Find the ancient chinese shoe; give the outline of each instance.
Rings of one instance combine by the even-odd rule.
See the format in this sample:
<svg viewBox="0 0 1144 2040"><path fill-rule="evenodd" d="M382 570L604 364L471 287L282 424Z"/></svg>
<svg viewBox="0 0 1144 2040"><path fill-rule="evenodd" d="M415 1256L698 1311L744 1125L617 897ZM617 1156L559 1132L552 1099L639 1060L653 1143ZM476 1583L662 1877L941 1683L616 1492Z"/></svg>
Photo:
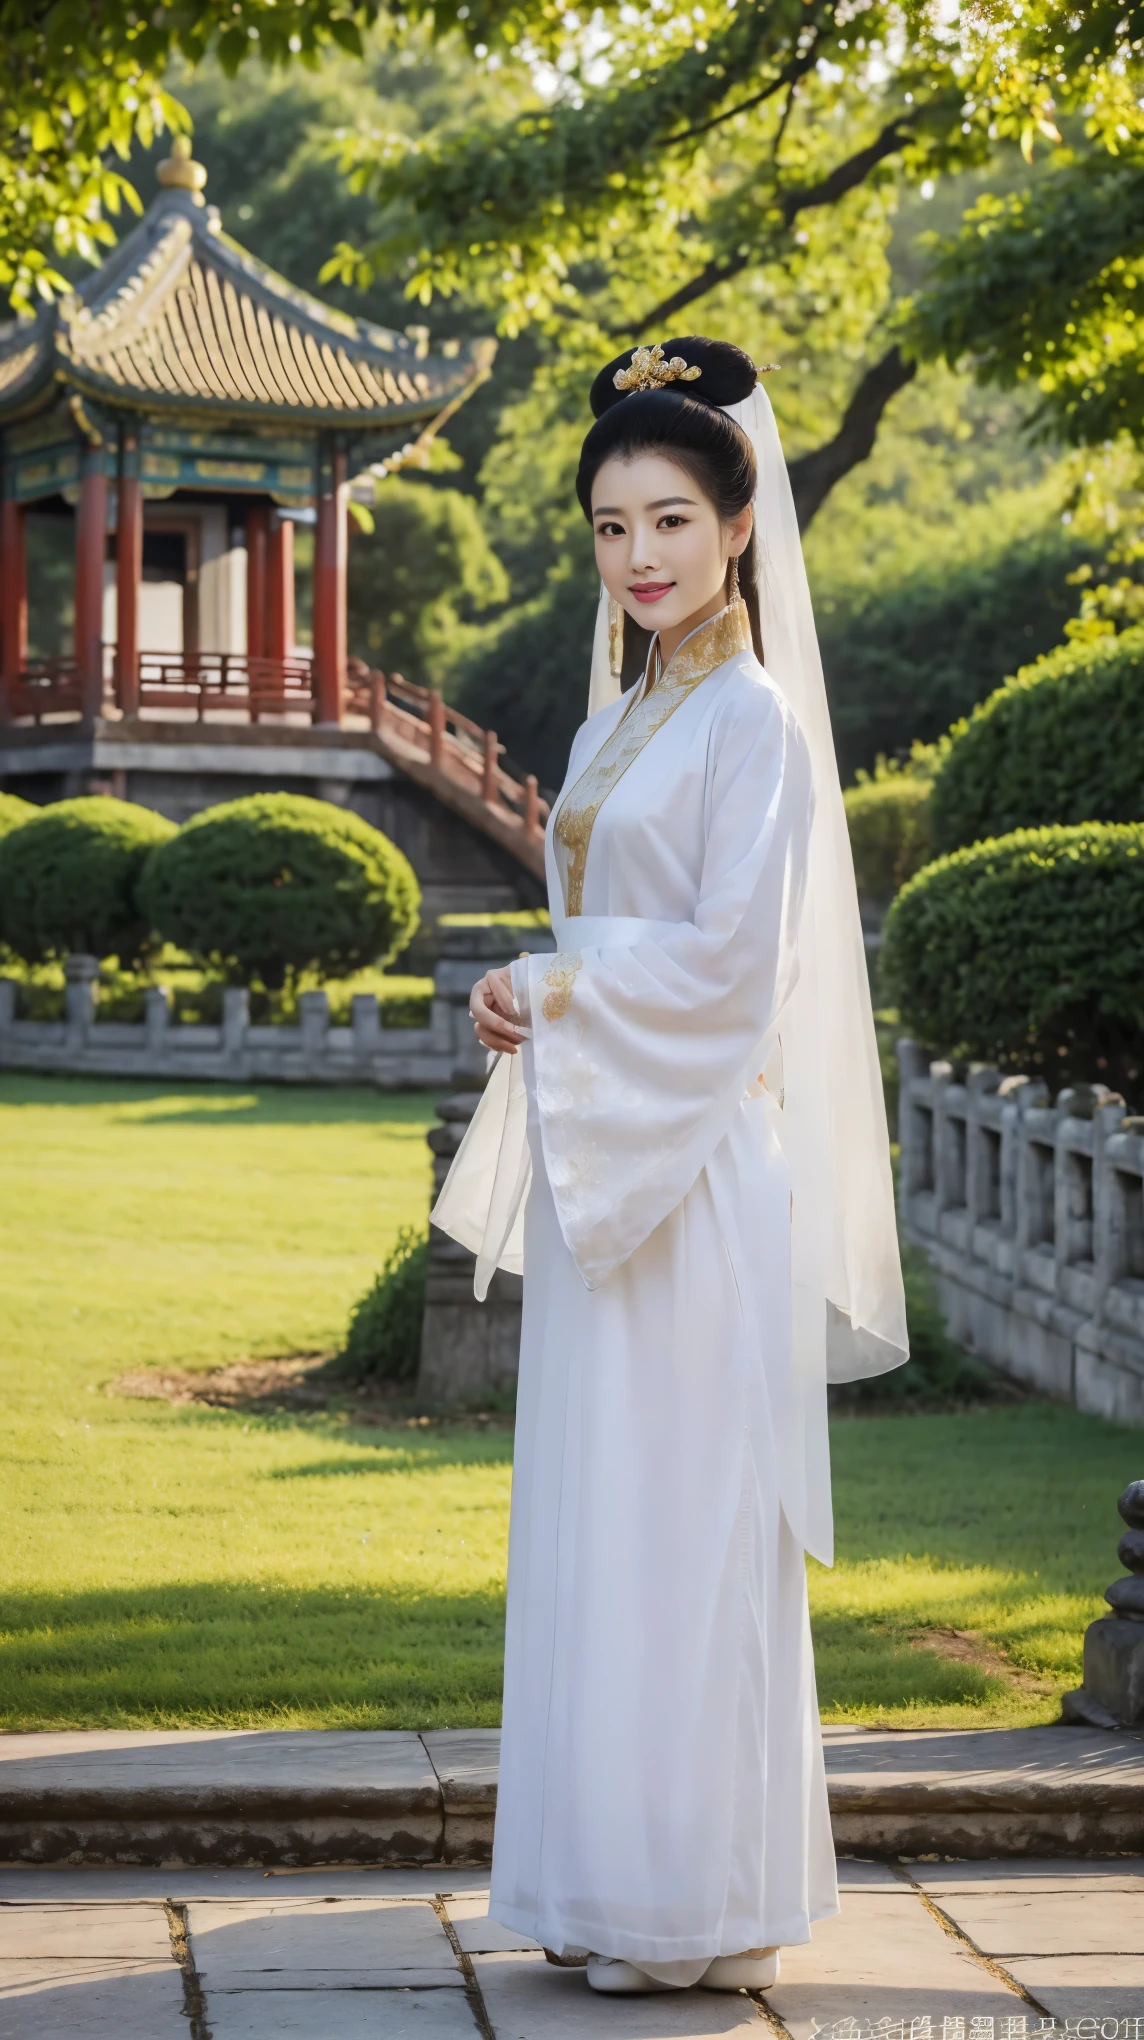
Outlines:
<svg viewBox="0 0 1144 2040"><path fill-rule="evenodd" d="M744 1951L737 1955L715 1958L699 1980L702 1988L731 1991L769 1989L779 1980L779 1952L777 1948Z"/></svg>
<svg viewBox="0 0 1144 2040"><path fill-rule="evenodd" d="M620 1958L610 1958L593 1954L589 1956L587 1964L587 1980L590 1987L597 1992L612 1994L638 1994L668 1990L670 1986L656 1980L634 1965Z"/></svg>

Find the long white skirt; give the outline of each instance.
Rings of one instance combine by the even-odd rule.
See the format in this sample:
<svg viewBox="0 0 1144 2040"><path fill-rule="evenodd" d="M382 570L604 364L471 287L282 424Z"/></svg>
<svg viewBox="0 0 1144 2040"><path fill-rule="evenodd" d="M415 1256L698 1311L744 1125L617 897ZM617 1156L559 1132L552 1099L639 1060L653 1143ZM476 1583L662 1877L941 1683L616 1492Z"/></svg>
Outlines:
<svg viewBox="0 0 1144 2040"><path fill-rule="evenodd" d="M810 1638L804 1558L780 1508L766 1372L786 1364L789 1339L789 1184L766 1100L745 1100L734 1128L682 1204L599 1290L587 1291L559 1231L534 1118L529 1129L534 1174L526 1218L524 1301L509 1558L504 1713L490 1913L557 1952L576 1945L643 1964L671 1965L662 1980L689 1984L713 1956L809 1940L811 1922L838 1909ZM764 1271L768 1309L762 1354L746 1332L739 1285ZM736 1211L736 1231L768 1265L737 1273L718 1211Z"/></svg>

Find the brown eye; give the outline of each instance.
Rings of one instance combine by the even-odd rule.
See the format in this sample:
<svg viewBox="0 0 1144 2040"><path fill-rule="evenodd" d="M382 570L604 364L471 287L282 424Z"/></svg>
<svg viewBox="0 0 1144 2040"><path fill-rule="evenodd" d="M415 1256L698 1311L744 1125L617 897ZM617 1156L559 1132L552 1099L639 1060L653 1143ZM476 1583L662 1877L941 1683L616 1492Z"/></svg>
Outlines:
<svg viewBox="0 0 1144 2040"><path fill-rule="evenodd" d="M667 513L660 521L661 527L670 529L680 527L685 524L686 520L680 516L674 513Z"/></svg>
<svg viewBox="0 0 1144 2040"><path fill-rule="evenodd" d="M597 527L597 535L610 537L623 535L623 527L618 522L607 522Z"/></svg>

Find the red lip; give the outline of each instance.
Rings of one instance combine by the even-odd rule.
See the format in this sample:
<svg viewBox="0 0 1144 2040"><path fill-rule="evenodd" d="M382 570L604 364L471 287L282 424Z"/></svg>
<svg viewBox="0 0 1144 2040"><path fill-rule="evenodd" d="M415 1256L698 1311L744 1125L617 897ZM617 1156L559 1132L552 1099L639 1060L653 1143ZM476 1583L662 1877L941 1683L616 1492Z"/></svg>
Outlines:
<svg viewBox="0 0 1144 2040"><path fill-rule="evenodd" d="M637 601L644 603L652 603L671 591L675 584L670 583L654 583L633 585L629 591Z"/></svg>

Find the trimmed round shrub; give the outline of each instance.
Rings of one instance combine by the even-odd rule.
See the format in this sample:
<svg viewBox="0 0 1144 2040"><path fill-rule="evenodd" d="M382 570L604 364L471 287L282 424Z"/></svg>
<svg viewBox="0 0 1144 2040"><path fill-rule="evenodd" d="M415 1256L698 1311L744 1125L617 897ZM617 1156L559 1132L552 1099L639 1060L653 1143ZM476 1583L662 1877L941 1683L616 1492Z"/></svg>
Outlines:
<svg viewBox="0 0 1144 2040"><path fill-rule="evenodd" d="M0 837L21 826L43 811L38 806L15 795L0 792Z"/></svg>
<svg viewBox="0 0 1144 2040"><path fill-rule="evenodd" d="M175 835L174 824L152 810L110 797L89 795L38 809L0 840L0 936L17 955L34 964L75 952L118 957L124 964L135 961L146 944L151 924L139 901L139 882L150 853Z"/></svg>
<svg viewBox="0 0 1144 2040"><path fill-rule="evenodd" d="M165 937L233 982L258 981L274 990L306 971L339 978L376 963L384 964L405 947L418 925L420 893L411 865L386 836L352 812L322 801L286 793L265 793L214 806L193 818L151 858L141 884L141 898L152 923Z"/></svg>
<svg viewBox="0 0 1144 2040"><path fill-rule="evenodd" d="M1020 828L1087 821L1128 822L1144 819L1144 626L1118 636L1064 645L1018 673L952 730L932 785L931 811L934 845L943 852Z"/></svg>
<svg viewBox="0 0 1144 2040"><path fill-rule="evenodd" d="M372 1285L352 1310L344 1347L335 1364L335 1371L356 1380L412 1381L418 1370L425 1295L428 1245L426 1236L407 1226L400 1230L396 1242Z"/></svg>
<svg viewBox="0 0 1144 2040"><path fill-rule="evenodd" d="M1087 824L1021 831L973 845L929 864L905 886L889 912L881 958L882 981L906 1028L930 1049L957 1060L974 1059L1043 1074L1050 1084L1099 1079L1133 1094L1144 1065L1144 825Z"/></svg>
<svg viewBox="0 0 1144 2040"><path fill-rule="evenodd" d="M929 781L894 771L875 778L865 777L844 792L844 802L859 894L877 905L888 904L898 890L933 855L929 822Z"/></svg>

